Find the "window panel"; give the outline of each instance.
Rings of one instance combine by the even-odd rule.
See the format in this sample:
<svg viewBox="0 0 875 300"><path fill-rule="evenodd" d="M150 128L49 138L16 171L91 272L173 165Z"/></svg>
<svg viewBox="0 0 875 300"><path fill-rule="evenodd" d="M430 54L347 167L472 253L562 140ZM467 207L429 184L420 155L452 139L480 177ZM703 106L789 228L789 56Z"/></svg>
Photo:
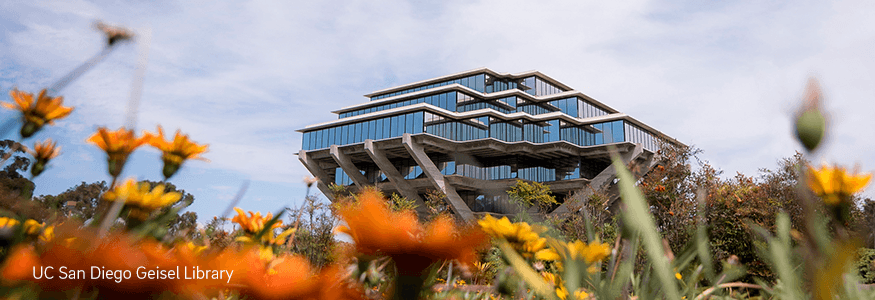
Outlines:
<svg viewBox="0 0 875 300"><path fill-rule="evenodd" d="M308 132L304 132L306 133L303 133L302 145L302 149L307 150L311 150L310 147L310 143L309 138L310 140L310 133Z"/></svg>
<svg viewBox="0 0 875 300"><path fill-rule="evenodd" d="M399 121L398 116L395 116L391 117L391 133L390 137L395 137L399 135Z"/></svg>
<svg viewBox="0 0 875 300"><path fill-rule="evenodd" d="M383 138L390 138L391 136L391 118L383 118L383 128L382 126L383 134Z"/></svg>

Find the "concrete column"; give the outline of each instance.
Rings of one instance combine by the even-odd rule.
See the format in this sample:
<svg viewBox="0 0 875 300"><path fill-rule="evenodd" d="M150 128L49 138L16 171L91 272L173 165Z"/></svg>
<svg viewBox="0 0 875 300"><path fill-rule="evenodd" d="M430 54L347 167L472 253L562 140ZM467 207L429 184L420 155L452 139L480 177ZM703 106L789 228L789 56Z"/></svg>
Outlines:
<svg viewBox="0 0 875 300"><path fill-rule="evenodd" d="M359 170L345 154L340 151L338 145L330 145L330 154L334 160L335 160L344 172L350 177L357 187L361 188L369 184L368 180L365 176L361 174Z"/></svg>
<svg viewBox="0 0 875 300"><path fill-rule="evenodd" d="M612 164L607 166L607 167L591 180L588 186L588 194L597 191L604 190L607 185L611 183L617 174L616 170ZM635 144L635 147L631 150L620 154L622 162L627 165L645 152L642 144ZM549 214L552 216L556 216L570 212L567 206L568 203L564 203ZM609 205L611 205L614 199L609 199ZM610 195L611 190L608 191Z"/></svg>
<svg viewBox="0 0 875 300"><path fill-rule="evenodd" d="M317 177L317 187L323 194L328 199L333 202L334 198L331 191L328 186L324 181L330 178L324 171L321 167L319 167L317 162L309 159L307 155L305 150L301 150L298 154L299 159L302 163L308 170L312 174Z"/></svg>
<svg viewBox="0 0 875 300"><path fill-rule="evenodd" d="M436 188L444 193L447 197L449 204L453 210L462 220L469 221L474 221L474 216L467 204L461 198L453 187L445 181L443 176L438 168L434 164L424 151L422 146L413 142L410 133L405 133L402 138L402 142L409 153L414 159Z"/></svg>
<svg viewBox="0 0 875 300"><path fill-rule="evenodd" d="M416 211L421 214L425 214L428 210L423 200L419 196L415 189L409 184L395 167L391 163L385 155L383 151L374 147L373 140L368 139L364 141L364 147L365 151L401 194L405 198L414 200L417 206Z"/></svg>

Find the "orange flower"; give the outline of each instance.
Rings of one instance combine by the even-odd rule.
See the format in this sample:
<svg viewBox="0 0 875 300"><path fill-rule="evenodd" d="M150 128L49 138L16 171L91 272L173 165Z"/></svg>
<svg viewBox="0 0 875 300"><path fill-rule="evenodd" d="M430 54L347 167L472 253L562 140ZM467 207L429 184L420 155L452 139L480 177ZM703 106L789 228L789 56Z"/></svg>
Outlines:
<svg viewBox="0 0 875 300"><path fill-rule="evenodd" d="M44 291L96 290L100 294L98 298L153 299L168 292L181 295L185 298L210 298L215 296L215 290L234 289L254 299L356 299L356 289L345 282L339 265L326 266L321 273L316 273L304 257L296 256L284 256L271 263L276 275L268 275L267 264L259 258L257 246L240 249L231 246L220 252L200 251L194 245L185 244L169 249L162 244L148 238L138 240L124 234L112 233L102 238L93 231L80 229L71 224L58 229L59 238L47 244L44 252L38 254L32 246L18 246L10 250L7 259L0 268L0 276L5 282L14 283L24 280L38 284ZM193 278L195 267L201 270L226 270L222 278ZM70 279L59 280L59 266L64 266L68 270L84 270L86 276ZM34 278L33 270L39 271L41 266L53 266L53 270L48 271L54 278ZM157 276L138 278L138 270L142 272L164 270L165 278ZM120 279L116 276L108 279L104 273L129 270L131 277ZM101 278L92 278L92 266L99 267ZM171 271L180 271L172 279L165 276Z"/></svg>
<svg viewBox="0 0 875 300"><path fill-rule="evenodd" d="M395 212L390 210L384 198L377 191L367 190L358 195L359 202L340 207L339 214L348 226L338 226L337 231L351 236L359 252L370 255L388 255L394 259L400 275L417 276L432 263L441 260L458 260L464 264L472 265L476 258L476 251L482 247L488 245L487 236L477 227L457 228L449 216L438 217L425 228L418 222L413 212L407 211Z"/></svg>
<svg viewBox="0 0 875 300"><path fill-rule="evenodd" d="M272 213L269 213L263 217L262 217L260 212L254 213L250 211L248 217L244 211L238 207L233 208L239 214L232 218L232 222L238 223L244 231L251 233L258 233L262 231L266 223L273 218ZM280 228L282 227L282 222L283 221L279 220L271 226L271 229Z"/></svg>
<svg viewBox="0 0 875 300"><path fill-rule="evenodd" d="M54 124L53 120L63 118L67 116L73 111L73 107L62 107L63 97L51 97L46 95L46 88L41 91L34 103L33 94L19 91L16 89L10 90L10 95L16 103L0 103L4 107L8 109L21 111L24 123L21 129L21 133L22 137L26 138L31 136L42 128L46 124Z"/></svg>
<svg viewBox="0 0 875 300"><path fill-rule="evenodd" d="M198 155L207 152L208 145L199 145L189 139L188 135L184 135L178 129L171 143L166 141L162 127L158 125L158 134L156 135L147 132L143 135L148 137L148 143L152 146L162 151L162 159L164 163L163 173L166 179L176 173L185 160L193 159L207 160Z"/></svg>
<svg viewBox="0 0 875 300"><path fill-rule="evenodd" d="M114 178L120 174L128 156L138 147L147 142L148 136L136 137L132 130L126 130L123 126L116 131L110 131L104 127L99 127L97 132L87 139L86 141L94 144L106 152L108 156L108 164L109 172Z"/></svg>
<svg viewBox="0 0 875 300"><path fill-rule="evenodd" d="M94 25L95 28L101 31L106 35L107 41L107 46L113 46L116 42L121 41L125 41L130 39L135 35L131 32L125 28L116 26L109 25L105 23L97 21Z"/></svg>
<svg viewBox="0 0 875 300"><path fill-rule="evenodd" d="M42 173L45 169L46 165L48 161L56 157L60 154L60 149L50 138L41 143L37 141L34 146L34 151L29 152L34 156L35 160L34 164L31 169L31 174L35 177Z"/></svg>

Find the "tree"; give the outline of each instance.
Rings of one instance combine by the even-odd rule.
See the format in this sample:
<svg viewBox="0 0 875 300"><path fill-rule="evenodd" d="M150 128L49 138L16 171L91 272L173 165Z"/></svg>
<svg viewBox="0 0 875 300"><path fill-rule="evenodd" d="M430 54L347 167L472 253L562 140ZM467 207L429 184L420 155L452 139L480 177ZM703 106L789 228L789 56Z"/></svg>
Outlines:
<svg viewBox="0 0 875 300"><path fill-rule="evenodd" d="M551 207L558 206L558 202L552 194L548 185L537 182L531 182L531 183L521 180L517 180L517 183L507 192L511 199L528 207L535 205L543 212L547 212Z"/></svg>
<svg viewBox="0 0 875 300"><path fill-rule="evenodd" d="M42 195L34 199L41 203L47 207L65 211L69 217L75 218L83 222L90 220L97 214L100 203L100 196L109 189L106 181L101 181L97 182L89 183L82 182L78 185L70 188L63 192L57 195Z"/></svg>
<svg viewBox="0 0 875 300"><path fill-rule="evenodd" d="M0 172L0 192L5 194L9 193L14 196L18 196L23 199L30 199L35 188L35 184L31 181L23 176L20 172L26 172L30 165L29 157L17 155L20 154L25 154L27 148L23 145L17 142L10 140L2 140L0 143L0 159L5 163L10 163L4 167Z"/></svg>

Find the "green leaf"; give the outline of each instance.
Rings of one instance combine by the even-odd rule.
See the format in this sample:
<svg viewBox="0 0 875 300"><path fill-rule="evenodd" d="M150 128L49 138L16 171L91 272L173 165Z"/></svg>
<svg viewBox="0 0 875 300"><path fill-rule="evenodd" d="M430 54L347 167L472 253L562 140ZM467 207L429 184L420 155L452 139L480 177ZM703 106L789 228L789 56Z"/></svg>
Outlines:
<svg viewBox="0 0 875 300"><path fill-rule="evenodd" d="M622 214L624 220L632 229L641 234L645 250L653 266L657 278L661 285L667 299L681 299L677 288L676 279L673 275L672 270L662 245L660 236L656 229L655 221L649 211L648 206L642 194L634 185L635 180L626 168L618 156L614 153L613 158L613 164L619 179L618 183L622 200L626 207Z"/></svg>
<svg viewBox="0 0 875 300"><path fill-rule="evenodd" d="M544 279L513 249L506 240L498 239L497 245L506 259L513 268L520 276L532 289L534 291L542 297L547 299L556 300L557 298L554 290L550 284L546 283Z"/></svg>

